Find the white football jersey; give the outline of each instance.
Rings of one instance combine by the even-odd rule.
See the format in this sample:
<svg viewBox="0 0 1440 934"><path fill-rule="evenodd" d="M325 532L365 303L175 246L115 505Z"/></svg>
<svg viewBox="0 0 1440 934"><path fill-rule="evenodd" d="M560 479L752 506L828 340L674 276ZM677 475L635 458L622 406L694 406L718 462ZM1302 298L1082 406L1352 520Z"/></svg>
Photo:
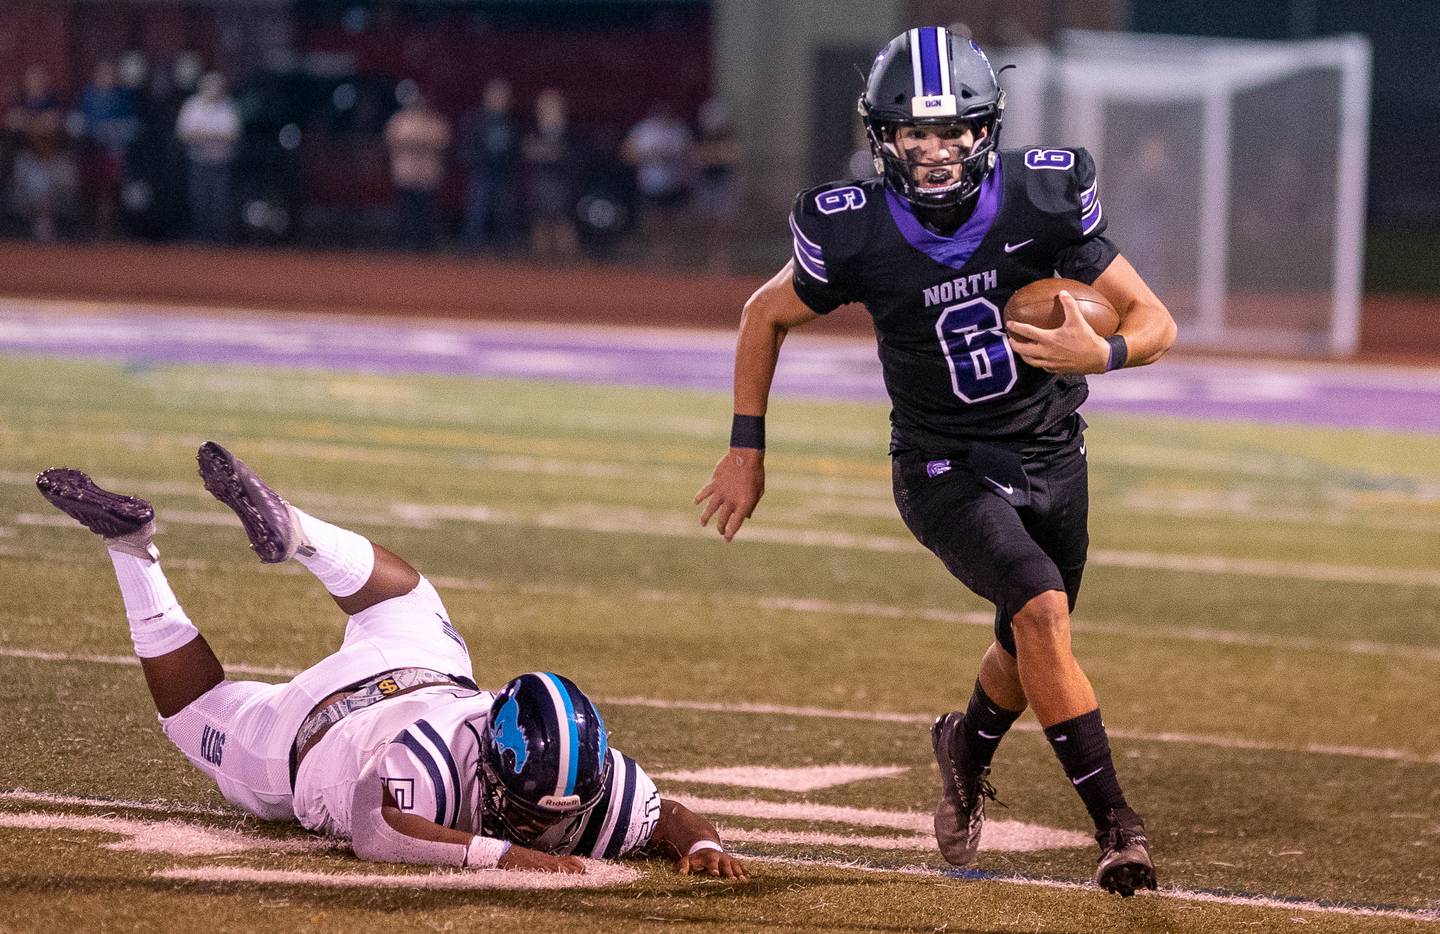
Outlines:
<svg viewBox="0 0 1440 934"><path fill-rule="evenodd" d="M306 828L348 839L351 829L350 807L357 778L371 758L379 753L378 771L397 807L438 824L471 833L484 834L490 829L476 826L484 781L479 772L480 739L487 725L494 694L451 686L425 687L376 704L338 721L307 754L296 777L294 802L297 816ZM611 748L611 776L599 802L587 816L574 844L563 852L598 858L616 858L647 844L660 814L660 796L653 782L633 759Z"/></svg>
<svg viewBox="0 0 1440 934"><path fill-rule="evenodd" d="M440 685L418 689L383 701L345 717L328 730L306 756L296 776L294 795L295 813L305 828L347 839L351 833L350 809L356 780L371 758L384 749L381 771L398 806L433 821L471 832L478 788L474 780L480 734L486 725L494 694L450 685Z"/></svg>

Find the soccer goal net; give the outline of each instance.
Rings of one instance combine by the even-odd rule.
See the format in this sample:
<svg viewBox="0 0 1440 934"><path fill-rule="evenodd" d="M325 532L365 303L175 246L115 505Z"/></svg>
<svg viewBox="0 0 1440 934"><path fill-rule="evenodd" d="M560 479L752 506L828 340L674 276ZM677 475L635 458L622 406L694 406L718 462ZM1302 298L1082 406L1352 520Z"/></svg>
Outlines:
<svg viewBox="0 0 1440 934"><path fill-rule="evenodd" d="M1103 209L1109 220L1109 235L1172 310L1187 346L1242 352L1349 355L1358 344L1369 121L1370 47L1365 37L1351 36L1292 42L1225 40L1074 31L1066 33L1057 47L1001 49L990 56L994 66L1017 65L1001 77L1007 93L1002 146L1086 146L1096 158Z"/></svg>

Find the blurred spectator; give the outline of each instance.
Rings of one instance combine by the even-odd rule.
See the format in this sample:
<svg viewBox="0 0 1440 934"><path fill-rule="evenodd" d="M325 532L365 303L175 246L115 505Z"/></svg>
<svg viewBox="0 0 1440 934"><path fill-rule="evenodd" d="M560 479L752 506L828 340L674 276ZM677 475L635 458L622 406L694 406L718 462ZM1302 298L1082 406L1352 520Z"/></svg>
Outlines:
<svg viewBox="0 0 1440 934"><path fill-rule="evenodd" d="M695 158L698 174L696 205L702 231L707 264L712 273L730 270L739 208L738 176L739 150L727 109L717 97L703 104L699 113L699 134Z"/></svg>
<svg viewBox="0 0 1440 934"><path fill-rule="evenodd" d="M61 211L69 205L76 188L77 173L67 146L65 131L65 108L52 89L48 73L42 65L34 64L25 71L22 100L7 114L6 128L14 136L16 144L11 193L14 209L29 222L33 239L42 242L52 242L57 237L57 221Z"/></svg>
<svg viewBox="0 0 1440 934"><path fill-rule="evenodd" d="M634 174L619 156L626 130L622 126L609 122L601 122L593 127L578 160L580 167L578 188L580 192L575 209L580 244L589 254L607 260L616 259L621 249L624 235L632 226L634 197Z"/></svg>
<svg viewBox="0 0 1440 934"><path fill-rule="evenodd" d="M1153 131L1139 139L1134 154L1118 153L1123 159L1128 155L1133 167L1127 176L1124 192L1117 192L1117 218L1123 216L1127 259L1154 288L1171 290L1182 283L1188 258L1170 228L1174 225L1176 213L1185 203L1189 179L1178 163L1169 141L1163 133Z"/></svg>
<svg viewBox="0 0 1440 934"><path fill-rule="evenodd" d="M186 225L189 211L186 193L188 168L183 148L174 134L180 108L187 96L180 91L167 68L157 67L152 72L143 52L130 52L121 58L120 80L134 95L138 124L137 136L127 152L125 163L126 178L122 185L120 198L127 228L143 236L159 239L175 237Z"/></svg>
<svg viewBox="0 0 1440 934"><path fill-rule="evenodd" d="M849 179L867 179L877 175L874 163L874 155L870 145L866 124L862 121L854 121L853 142L854 148L843 166L841 177Z"/></svg>
<svg viewBox="0 0 1440 934"><path fill-rule="evenodd" d="M466 113L462 119L459 141L459 158L467 173L462 241L467 249L480 249L488 245L507 246L516 238L518 231L518 166L521 155L520 132L512 115L513 98L510 83L497 77L484 87L481 106Z"/></svg>
<svg viewBox="0 0 1440 934"><path fill-rule="evenodd" d="M96 66L91 83L82 90L80 108L86 147L86 187L94 209L95 230L98 237L107 238L113 234L119 192L124 175L124 163L127 150L139 131L133 90L119 85L115 65L108 60L102 60Z"/></svg>
<svg viewBox="0 0 1440 934"><path fill-rule="evenodd" d="M390 154L392 179L397 195L397 241L404 249L431 250L439 237L438 192L445 175L446 155L452 139L449 124L419 93L412 91L405 104L389 120L385 129L385 140Z"/></svg>
<svg viewBox="0 0 1440 934"><path fill-rule="evenodd" d="M650 114L631 128L622 147L622 157L636 171L636 185L640 200L642 234L651 257L673 265L684 257L683 250L689 239L682 236L686 210L693 178L693 142L690 130L675 114L671 105L665 102L655 104Z"/></svg>
<svg viewBox="0 0 1440 934"><path fill-rule="evenodd" d="M540 91L535 104L535 129L524 139L523 152L527 181L527 212L530 225L532 249L538 257L569 262L577 256L578 242L574 219L576 155L569 131L565 98L556 88Z"/></svg>
<svg viewBox="0 0 1440 934"><path fill-rule="evenodd" d="M189 161L189 195L193 232L200 240L211 243L223 243L229 240L231 211L231 173L242 129L239 110L228 93L224 76L212 71L200 80L198 92L183 103L176 121L176 136L186 148Z"/></svg>

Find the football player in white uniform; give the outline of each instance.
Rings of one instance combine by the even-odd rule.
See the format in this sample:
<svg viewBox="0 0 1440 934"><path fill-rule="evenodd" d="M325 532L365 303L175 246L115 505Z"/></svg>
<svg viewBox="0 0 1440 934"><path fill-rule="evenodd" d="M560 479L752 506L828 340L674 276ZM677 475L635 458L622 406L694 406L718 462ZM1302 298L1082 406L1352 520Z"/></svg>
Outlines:
<svg viewBox="0 0 1440 934"><path fill-rule="evenodd" d="M206 442L197 455L205 488L239 516L256 554L267 564L294 559L315 574L349 618L340 650L283 684L226 679L220 662L179 604L158 562L153 507L143 500L106 491L79 470L53 467L37 476L37 487L48 501L104 539L118 579L134 645L164 731L193 764L213 779L227 800L264 820L297 820L309 830L349 839L356 856L376 861L582 873L581 856L609 859L640 851L671 857L681 873L748 879L745 864L723 850L715 826L677 802L663 798L639 764L609 745L603 720L589 699L567 679L546 671L520 675L494 694L477 688L468 651L433 586L404 560L354 532L324 522L290 505L220 444Z"/></svg>

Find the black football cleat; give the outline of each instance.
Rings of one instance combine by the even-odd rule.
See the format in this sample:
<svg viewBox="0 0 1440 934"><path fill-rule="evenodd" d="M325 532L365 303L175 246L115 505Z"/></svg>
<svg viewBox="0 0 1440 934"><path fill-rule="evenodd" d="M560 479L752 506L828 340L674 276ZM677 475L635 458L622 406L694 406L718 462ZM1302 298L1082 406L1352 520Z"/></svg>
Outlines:
<svg viewBox="0 0 1440 934"><path fill-rule="evenodd" d="M965 866L974 860L978 850L984 819L985 799L995 800L995 791L988 780L990 767L974 767L969 764L966 744L963 732L964 715L956 710L938 717L932 727L932 744L942 779L942 796L935 810L934 824L937 843L942 856L953 866Z"/></svg>
<svg viewBox="0 0 1440 934"><path fill-rule="evenodd" d="M1110 810L1106 828L1096 833L1096 839L1101 851L1095 878L1096 884L1106 891L1130 898L1138 889L1155 889L1157 885L1155 872L1149 851L1149 843L1144 822L1139 814L1128 808Z"/></svg>
<svg viewBox="0 0 1440 934"><path fill-rule="evenodd" d="M69 468L49 468L36 477L36 487L47 501L94 533L101 536L109 548L149 560L159 558L152 542L155 532L153 507L145 500L108 491L100 487L84 472Z"/></svg>
<svg viewBox="0 0 1440 934"><path fill-rule="evenodd" d="M289 559L303 549L308 549L297 517L288 503L270 488L254 471L217 442L206 441L196 454L200 473L207 491L233 511L241 521L252 548L263 563L279 563Z"/></svg>

